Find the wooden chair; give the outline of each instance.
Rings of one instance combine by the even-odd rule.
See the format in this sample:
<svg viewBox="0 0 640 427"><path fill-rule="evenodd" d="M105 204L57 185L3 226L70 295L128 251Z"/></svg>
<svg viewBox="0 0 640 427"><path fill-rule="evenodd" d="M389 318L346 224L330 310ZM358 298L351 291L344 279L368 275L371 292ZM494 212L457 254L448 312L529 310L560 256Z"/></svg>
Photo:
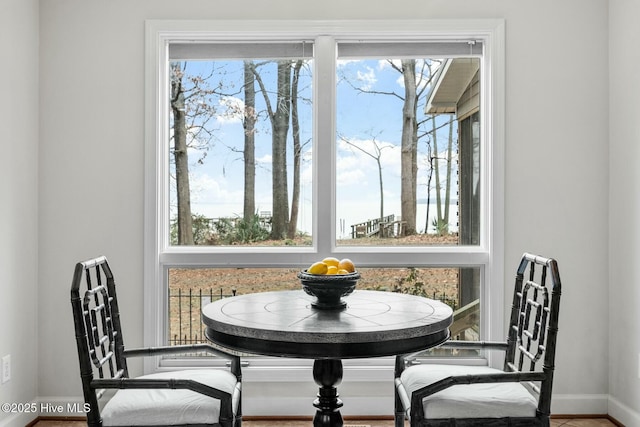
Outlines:
<svg viewBox="0 0 640 427"><path fill-rule="evenodd" d="M499 350L504 352L504 366L502 370L481 366L466 366L430 364L407 366L408 356L398 356L396 360L395 383L395 427L403 427L405 417L409 417L411 426L549 426L549 420L553 379L561 285L557 261L525 253L517 270L512 308L506 342L483 342L449 341L443 346L455 348Z"/></svg>
<svg viewBox="0 0 640 427"><path fill-rule="evenodd" d="M71 298L84 399L90 409L87 413L87 423L89 427L117 425L137 426L160 425L241 427L241 411L241 370L239 357L225 353L206 344L134 349L125 349L122 332L114 278L106 258L100 257L76 264L71 290ZM130 379L126 361L131 357L191 353L195 352L212 354L230 360L230 369L198 369L157 373ZM117 390L101 410L99 400L108 389Z"/></svg>

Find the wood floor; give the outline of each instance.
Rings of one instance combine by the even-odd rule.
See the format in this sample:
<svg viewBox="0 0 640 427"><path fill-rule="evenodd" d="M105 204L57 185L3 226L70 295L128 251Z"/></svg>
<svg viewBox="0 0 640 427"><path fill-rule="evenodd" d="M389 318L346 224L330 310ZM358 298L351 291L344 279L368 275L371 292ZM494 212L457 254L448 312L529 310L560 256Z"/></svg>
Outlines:
<svg viewBox="0 0 640 427"><path fill-rule="evenodd" d="M575 419L569 418L565 419L555 418L551 420L551 427L616 427L616 424L604 418L589 418L591 419L579 418ZM308 427L312 426L312 420L245 420L242 427ZM394 424L392 420L368 420L364 419L360 420L345 419L344 423L344 427L393 427ZM80 421L46 420L40 420L32 427L85 427L87 423Z"/></svg>

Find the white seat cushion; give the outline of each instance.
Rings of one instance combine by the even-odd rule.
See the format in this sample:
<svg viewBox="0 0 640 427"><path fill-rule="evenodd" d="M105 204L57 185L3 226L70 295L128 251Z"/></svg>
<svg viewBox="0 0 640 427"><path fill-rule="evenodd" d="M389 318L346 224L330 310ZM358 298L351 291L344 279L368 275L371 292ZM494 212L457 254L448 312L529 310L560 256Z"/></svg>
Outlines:
<svg viewBox="0 0 640 427"><path fill-rule="evenodd" d="M534 417L537 409L537 400L521 383L482 383L484 384L456 385L427 397L423 399L424 414L426 419L453 418L492 418L515 417ZM485 367L477 366L436 365L425 364L408 367L401 375L401 382L409 398L413 391L450 376L489 373L499 373L503 371ZM409 416L409 407L406 414Z"/></svg>
<svg viewBox="0 0 640 427"><path fill-rule="evenodd" d="M101 413L104 426L166 425L203 424L213 424L219 421L220 401L202 394L183 389L124 389L118 391L106 404ZM165 372L147 375L136 378L155 379L175 378L180 379L190 379L232 394L237 384L236 377L227 371L210 369L212 370L192 370ZM234 401L234 411L237 406Z"/></svg>

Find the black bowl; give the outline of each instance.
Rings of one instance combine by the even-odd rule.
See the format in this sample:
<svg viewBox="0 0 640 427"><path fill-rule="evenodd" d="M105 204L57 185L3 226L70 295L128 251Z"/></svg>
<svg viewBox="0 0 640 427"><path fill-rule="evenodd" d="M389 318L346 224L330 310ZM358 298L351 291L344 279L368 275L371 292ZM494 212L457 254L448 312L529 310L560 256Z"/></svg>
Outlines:
<svg viewBox="0 0 640 427"><path fill-rule="evenodd" d="M297 274L303 289L307 294L317 299L311 304L315 309L330 310L342 309L346 307L346 302L341 298L353 293L360 275L358 272L340 275L322 275L310 274L305 269Z"/></svg>

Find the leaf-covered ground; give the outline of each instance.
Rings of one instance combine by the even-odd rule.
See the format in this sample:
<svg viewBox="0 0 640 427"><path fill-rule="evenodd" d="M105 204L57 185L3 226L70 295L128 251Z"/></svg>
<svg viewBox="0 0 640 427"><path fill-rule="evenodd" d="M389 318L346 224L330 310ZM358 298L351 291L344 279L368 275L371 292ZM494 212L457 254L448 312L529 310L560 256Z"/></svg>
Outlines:
<svg viewBox="0 0 640 427"><path fill-rule="evenodd" d="M201 339L200 305L207 303L211 298L215 299L222 295L255 293L276 290L291 290L300 289L299 280L296 276L300 268L217 268L213 269L171 269L169 273L170 295L169 299L171 339L190 339ZM358 268L358 259L352 259L361 275L357 289L396 290L412 293L418 292L436 298L457 299L458 268L417 268L413 270L408 268ZM343 241L342 244L375 245L449 245L457 243L457 235L438 236L428 235L417 235L400 238L391 238L385 239L371 238ZM283 242L262 242L265 246L281 245Z"/></svg>

